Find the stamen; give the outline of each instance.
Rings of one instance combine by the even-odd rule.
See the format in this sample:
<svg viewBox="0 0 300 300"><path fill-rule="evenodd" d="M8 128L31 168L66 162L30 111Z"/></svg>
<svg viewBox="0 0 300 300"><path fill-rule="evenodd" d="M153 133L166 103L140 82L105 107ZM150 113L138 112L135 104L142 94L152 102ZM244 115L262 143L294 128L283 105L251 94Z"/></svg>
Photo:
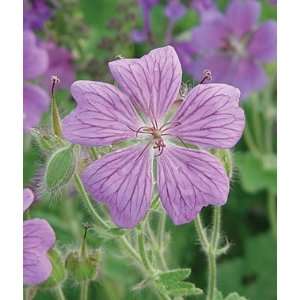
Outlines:
<svg viewBox="0 0 300 300"><path fill-rule="evenodd" d="M143 126L139 128L135 131L136 133L136 137L137 137L139 133L146 133L148 132L144 132L141 130L148 129L149 129L149 127Z"/></svg>
<svg viewBox="0 0 300 300"><path fill-rule="evenodd" d="M178 126L181 125L181 122L174 122L170 121L172 122L168 122L163 125L159 128L160 132L161 130L163 131L162 132L168 131L167 130ZM170 126L166 128L163 130L162 130L166 125L169 125L170 124L174 126Z"/></svg>
<svg viewBox="0 0 300 300"><path fill-rule="evenodd" d="M53 75L51 77L52 86L51 87L51 97L53 98L54 96L55 86L60 83L60 80L57 76Z"/></svg>
<svg viewBox="0 0 300 300"><path fill-rule="evenodd" d="M206 69L206 70L203 71L203 77L200 82L200 84L203 84L206 80L211 81L212 79L212 75L211 71Z"/></svg>

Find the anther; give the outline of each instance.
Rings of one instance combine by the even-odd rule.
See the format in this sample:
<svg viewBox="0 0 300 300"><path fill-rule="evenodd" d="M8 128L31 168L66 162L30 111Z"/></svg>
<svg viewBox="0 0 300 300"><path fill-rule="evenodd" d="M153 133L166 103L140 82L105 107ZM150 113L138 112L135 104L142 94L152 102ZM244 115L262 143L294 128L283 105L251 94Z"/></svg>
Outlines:
<svg viewBox="0 0 300 300"><path fill-rule="evenodd" d="M212 79L212 72L209 70L205 69L203 72L203 77L200 82L200 84L203 84L207 79L207 81L211 81Z"/></svg>

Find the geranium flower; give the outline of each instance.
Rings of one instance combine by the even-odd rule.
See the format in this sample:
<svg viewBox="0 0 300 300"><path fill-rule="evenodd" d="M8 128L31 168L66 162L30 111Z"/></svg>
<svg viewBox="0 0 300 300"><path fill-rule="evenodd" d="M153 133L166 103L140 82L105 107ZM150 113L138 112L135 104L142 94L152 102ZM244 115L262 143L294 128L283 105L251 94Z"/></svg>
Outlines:
<svg viewBox="0 0 300 300"><path fill-rule="evenodd" d="M48 93L43 89L36 84L30 81L36 80L45 73L48 67L48 55L46 50L41 47L38 43L36 38L33 32L26 29L23 34L23 76L25 81L23 87L23 110L24 114L23 118L24 124L24 128L25 132L31 128L36 126L39 122L42 115L48 108L50 101Z"/></svg>
<svg viewBox="0 0 300 300"><path fill-rule="evenodd" d="M259 25L258 20L260 13L260 3L253 0L232 0L225 14L217 13L211 14L209 18L204 19L201 25L193 30L192 39L192 44L199 54L199 59L190 65L190 73L197 79L199 79L204 69L211 69L215 82L224 82L238 87L241 91L243 98L248 96L251 92L261 90L267 83L267 77L263 68L263 63L271 62L276 56L276 21L267 21Z"/></svg>
<svg viewBox="0 0 300 300"><path fill-rule="evenodd" d="M24 284L29 285L36 285L41 283L46 280L50 275L52 271L52 266L47 255L48 250L53 247L55 240L55 234L53 230L46 220L36 218L34 219L24 221L23 226L23 278ZM32 202L34 197L32 191L26 188L23 193L23 202L24 200L23 208L23 212L29 207Z"/></svg>
<svg viewBox="0 0 300 300"><path fill-rule="evenodd" d="M89 146L103 146L129 139L138 143L127 148L113 152L94 162L83 172L82 178L86 188L96 201L105 203L109 208L113 220L118 226L130 228L139 223L151 206L153 184L156 182L162 204L175 224L183 224L191 221L204 206L211 205L221 205L226 202L229 190L229 180L221 163L204 149L209 147L232 148L240 138L244 127L244 114L239 105L240 90L226 84L199 84L190 91L173 117L168 120L168 112L178 96L182 77L182 71L176 52L171 46L156 49L139 59L121 59L109 63L110 70L119 87L100 82L86 81L76 81L71 87L71 92L78 105L74 111L63 120L63 133L65 138L73 143ZM185 142L199 146L201 149L185 148ZM153 178L153 160L156 161L157 176Z"/></svg>

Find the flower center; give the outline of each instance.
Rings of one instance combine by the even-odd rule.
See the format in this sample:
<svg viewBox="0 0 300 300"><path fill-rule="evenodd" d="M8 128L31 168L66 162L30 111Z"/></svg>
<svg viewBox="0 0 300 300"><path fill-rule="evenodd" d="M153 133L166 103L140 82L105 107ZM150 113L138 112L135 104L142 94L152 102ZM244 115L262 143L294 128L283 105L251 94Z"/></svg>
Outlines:
<svg viewBox="0 0 300 300"><path fill-rule="evenodd" d="M145 126L141 127L136 130L136 136L138 136L138 134L147 134L152 136L152 141L153 149L157 149L159 153L155 156L160 156L163 152L163 151L166 146L165 141L164 143L163 136L169 135L167 132L169 129L179 125L181 125L177 122L168 122L163 125L159 128L157 122L152 122L152 127L150 126Z"/></svg>

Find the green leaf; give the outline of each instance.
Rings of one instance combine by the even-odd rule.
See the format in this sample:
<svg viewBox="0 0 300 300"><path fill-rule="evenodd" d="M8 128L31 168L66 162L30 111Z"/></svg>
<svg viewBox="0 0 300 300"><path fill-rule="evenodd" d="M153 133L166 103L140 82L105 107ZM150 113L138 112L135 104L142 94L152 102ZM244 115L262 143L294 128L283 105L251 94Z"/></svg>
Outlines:
<svg viewBox="0 0 300 300"><path fill-rule="evenodd" d="M224 299L222 293L220 291L216 290L215 289L214 298L213 300L223 300Z"/></svg>
<svg viewBox="0 0 300 300"><path fill-rule="evenodd" d="M276 300L276 243L271 233L265 233L247 239L245 245L245 253L244 257L228 260L219 265L218 270L218 286L225 294L235 291L243 295L248 299L263 300ZM236 298L229 298L229 300L232 300Z"/></svg>
<svg viewBox="0 0 300 300"><path fill-rule="evenodd" d="M185 279L190 275L191 271L190 269L176 269L169 271L160 273L155 280L157 284L159 289L164 292L173 297L197 295L201 294L204 292L200 289L195 287L196 286L192 283L183 281Z"/></svg>
<svg viewBox="0 0 300 300"><path fill-rule="evenodd" d="M224 299L227 300L248 300L244 297L239 296L239 294L235 292L230 294Z"/></svg>
<svg viewBox="0 0 300 300"><path fill-rule="evenodd" d="M268 189L273 192L276 192L277 186L276 179L277 181L276 164L274 169L274 158L266 157L259 159L249 152L245 153L235 153L235 161L238 168L242 186L247 192L254 193L264 189Z"/></svg>

